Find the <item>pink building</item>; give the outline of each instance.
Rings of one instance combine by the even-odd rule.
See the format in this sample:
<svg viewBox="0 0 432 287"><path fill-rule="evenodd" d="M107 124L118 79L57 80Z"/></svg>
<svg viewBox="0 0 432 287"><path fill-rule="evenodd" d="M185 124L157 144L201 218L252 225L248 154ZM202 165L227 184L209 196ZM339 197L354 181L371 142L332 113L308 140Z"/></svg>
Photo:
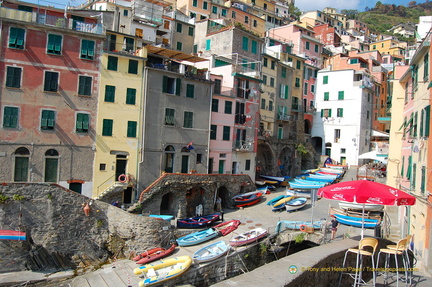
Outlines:
<svg viewBox="0 0 432 287"><path fill-rule="evenodd" d="M341 43L341 38L337 32L338 31L327 23L326 24L316 25L313 29L315 33L316 38L319 39L322 44L327 45L332 45L335 47L339 47Z"/></svg>

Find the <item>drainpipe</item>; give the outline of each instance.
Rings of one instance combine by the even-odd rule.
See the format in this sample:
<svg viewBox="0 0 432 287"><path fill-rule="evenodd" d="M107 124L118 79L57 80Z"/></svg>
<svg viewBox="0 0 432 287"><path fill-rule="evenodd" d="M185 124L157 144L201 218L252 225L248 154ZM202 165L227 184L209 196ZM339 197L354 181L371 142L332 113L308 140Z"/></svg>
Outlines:
<svg viewBox="0 0 432 287"><path fill-rule="evenodd" d="M141 171L140 167L143 165L144 161L144 154L145 132L145 118L144 114L146 111L147 103L146 105L147 93L147 87L148 71L143 62L142 77L142 95L140 98L141 102L141 106L142 108L140 114L140 118L139 120L141 124L141 131L140 129L141 136L139 137L138 144L139 149L141 153L140 161L138 162L137 163L137 183L136 190L137 188L137 193L141 190ZM137 197L138 199L140 195L138 193Z"/></svg>

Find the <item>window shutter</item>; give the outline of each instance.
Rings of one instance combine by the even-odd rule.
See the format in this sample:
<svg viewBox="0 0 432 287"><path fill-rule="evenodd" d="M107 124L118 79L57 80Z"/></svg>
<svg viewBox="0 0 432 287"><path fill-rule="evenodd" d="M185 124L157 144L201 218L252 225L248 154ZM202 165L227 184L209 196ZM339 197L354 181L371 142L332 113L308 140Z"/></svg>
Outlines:
<svg viewBox="0 0 432 287"><path fill-rule="evenodd" d="M425 112L425 119L426 117L425 123L425 127L424 136L428 137L429 136L430 124L430 105L428 105L427 107L426 105Z"/></svg>
<svg viewBox="0 0 432 287"><path fill-rule="evenodd" d="M176 78L176 88L175 86L176 90L175 93L178 97L180 95L181 87L181 80L180 78Z"/></svg>
<svg viewBox="0 0 432 287"><path fill-rule="evenodd" d="M422 109L421 113L420 128L419 135L420 137L424 136L424 127L423 123L425 118L425 109Z"/></svg>
<svg viewBox="0 0 432 287"><path fill-rule="evenodd" d="M287 85L285 85L285 99L288 99L289 97L289 86Z"/></svg>
<svg viewBox="0 0 432 287"><path fill-rule="evenodd" d="M87 114L82 114L82 129L84 130L88 130L89 128L89 115Z"/></svg>
<svg viewBox="0 0 432 287"><path fill-rule="evenodd" d="M167 76L163 76L162 89L163 92L166 93L168 92L167 85L168 87L168 78Z"/></svg>
<svg viewBox="0 0 432 287"><path fill-rule="evenodd" d="M255 54L257 54L257 43L256 41L252 41L251 44L251 52Z"/></svg>
<svg viewBox="0 0 432 287"><path fill-rule="evenodd" d="M76 127L77 130L81 130L83 127L83 114L77 114Z"/></svg>

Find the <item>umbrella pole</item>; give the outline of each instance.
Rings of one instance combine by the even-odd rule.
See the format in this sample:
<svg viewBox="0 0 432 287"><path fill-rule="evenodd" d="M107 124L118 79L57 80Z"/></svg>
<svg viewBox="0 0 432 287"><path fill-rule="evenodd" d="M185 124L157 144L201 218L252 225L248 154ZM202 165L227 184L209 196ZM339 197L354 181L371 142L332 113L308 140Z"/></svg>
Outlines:
<svg viewBox="0 0 432 287"><path fill-rule="evenodd" d="M365 220L364 222L365 217L364 219L365 213L365 203L363 203L362 208L363 206L362 210L363 208L362 213L363 213L362 216L362 228L361 235L361 239L363 239L364 235L364 226Z"/></svg>

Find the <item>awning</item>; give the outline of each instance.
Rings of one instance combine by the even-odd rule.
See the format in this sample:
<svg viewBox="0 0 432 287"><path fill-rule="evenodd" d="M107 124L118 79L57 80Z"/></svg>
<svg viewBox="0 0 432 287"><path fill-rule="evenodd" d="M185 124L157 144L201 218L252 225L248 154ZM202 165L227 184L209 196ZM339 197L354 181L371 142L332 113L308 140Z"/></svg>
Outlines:
<svg viewBox="0 0 432 287"><path fill-rule="evenodd" d="M387 163L388 159L388 155L384 154L377 154L377 152L375 151L369 151L371 152L367 152L360 155L359 156L358 158L361 159L367 159L376 160L385 163Z"/></svg>
<svg viewBox="0 0 432 287"><path fill-rule="evenodd" d="M374 130L372 130L372 136L377 137L384 137L389 138L389 134L387 133L382 132Z"/></svg>
<svg viewBox="0 0 432 287"><path fill-rule="evenodd" d="M197 62L208 61L208 59L202 58L194 55L172 50L161 47L151 46L153 45L148 45L146 46L148 53L153 54L164 56L175 60L182 61L186 61L195 63Z"/></svg>

